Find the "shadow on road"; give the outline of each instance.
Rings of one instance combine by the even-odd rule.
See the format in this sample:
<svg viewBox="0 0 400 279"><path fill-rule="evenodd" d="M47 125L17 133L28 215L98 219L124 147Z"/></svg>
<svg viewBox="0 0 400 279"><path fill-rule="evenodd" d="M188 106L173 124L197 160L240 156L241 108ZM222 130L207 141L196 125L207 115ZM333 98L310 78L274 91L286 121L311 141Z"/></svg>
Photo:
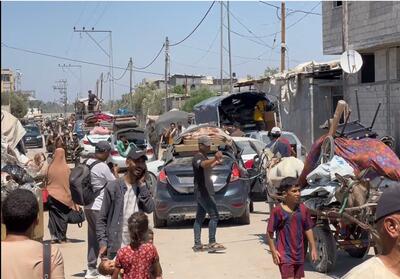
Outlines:
<svg viewBox="0 0 400 279"><path fill-rule="evenodd" d="M84 272L80 272L82 273L77 273L70 276L75 277L84 278L86 273Z"/></svg>

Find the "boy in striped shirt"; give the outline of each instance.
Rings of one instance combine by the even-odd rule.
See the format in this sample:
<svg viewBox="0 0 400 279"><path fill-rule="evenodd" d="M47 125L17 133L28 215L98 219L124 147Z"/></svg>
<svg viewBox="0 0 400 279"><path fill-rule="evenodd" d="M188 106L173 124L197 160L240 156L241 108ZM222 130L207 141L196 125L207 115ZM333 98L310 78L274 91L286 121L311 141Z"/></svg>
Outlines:
<svg viewBox="0 0 400 279"><path fill-rule="evenodd" d="M317 258L316 247L312 230L313 225L308 208L304 204L300 202L300 189L295 178L288 177L282 180L279 190L283 194L284 202L274 208L270 214L267 230L267 237L274 263L279 266L282 279L296 278L304 278L304 262L305 252L304 241L306 236L310 244L312 261L316 262ZM274 242L273 237L275 231L276 235L276 241Z"/></svg>

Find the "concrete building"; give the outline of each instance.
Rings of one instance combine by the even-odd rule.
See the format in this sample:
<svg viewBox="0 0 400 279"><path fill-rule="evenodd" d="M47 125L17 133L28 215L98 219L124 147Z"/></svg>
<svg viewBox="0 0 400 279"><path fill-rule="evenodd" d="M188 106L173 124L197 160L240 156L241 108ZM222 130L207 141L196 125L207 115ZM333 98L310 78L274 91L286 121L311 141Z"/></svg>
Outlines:
<svg viewBox="0 0 400 279"><path fill-rule="evenodd" d="M252 91L263 92L271 102L277 103L278 121L283 130L294 132L299 138L308 151L313 142L327 131L320 128L333 114L337 103L342 98L341 89L341 78L342 72L338 60L330 62L320 63L312 61L301 64L289 71L282 74L277 74L264 78L256 80L249 80L236 83L235 87L241 92Z"/></svg>
<svg viewBox="0 0 400 279"><path fill-rule="evenodd" d="M1 69L1 92L15 92L16 88L15 87L15 76L12 70L10 69Z"/></svg>
<svg viewBox="0 0 400 279"><path fill-rule="evenodd" d="M344 99L354 108L356 102L355 91L358 91L362 122L372 122L378 102L382 104L374 127L380 136L388 135L396 138L398 152L400 152L400 27L400 2L394 1L373 1L369 2L359 1L348 2L348 48L358 51L363 59L363 66L357 74L345 76L344 89L338 89L343 92ZM339 55L343 53L342 40L342 10L344 1L322 1L323 27L323 52L327 55ZM357 115L353 114L353 118Z"/></svg>

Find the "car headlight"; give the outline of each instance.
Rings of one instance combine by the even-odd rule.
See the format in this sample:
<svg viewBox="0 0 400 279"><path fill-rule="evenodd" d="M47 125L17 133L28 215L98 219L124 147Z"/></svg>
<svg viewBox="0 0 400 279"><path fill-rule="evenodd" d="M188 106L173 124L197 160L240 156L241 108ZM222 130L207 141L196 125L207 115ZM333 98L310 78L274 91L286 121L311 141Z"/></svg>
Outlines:
<svg viewBox="0 0 400 279"><path fill-rule="evenodd" d="M42 136L40 135L35 138L39 139L43 137Z"/></svg>

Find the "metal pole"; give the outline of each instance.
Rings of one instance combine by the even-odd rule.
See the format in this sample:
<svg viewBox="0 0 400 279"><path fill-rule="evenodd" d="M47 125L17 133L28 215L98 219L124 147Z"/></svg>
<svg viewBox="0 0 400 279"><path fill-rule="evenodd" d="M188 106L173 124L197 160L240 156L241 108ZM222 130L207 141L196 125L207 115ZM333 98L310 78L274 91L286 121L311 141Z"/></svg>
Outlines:
<svg viewBox="0 0 400 279"><path fill-rule="evenodd" d="M286 17L285 12L286 10L285 5L285 1L282 1L281 6L281 72L284 72L285 70L285 57L286 47L285 28L285 19Z"/></svg>
<svg viewBox="0 0 400 279"><path fill-rule="evenodd" d="M169 52L169 42L168 37L166 37L165 48L165 80L164 78L165 86L165 112L169 111L168 110L168 71L169 55L168 50Z"/></svg>
<svg viewBox="0 0 400 279"><path fill-rule="evenodd" d="M100 80L100 100L102 100L103 96L102 97L103 89L103 73L101 73Z"/></svg>
<svg viewBox="0 0 400 279"><path fill-rule="evenodd" d="M129 62L130 76L130 89L129 93L130 97L130 105L132 112L133 110L133 102L132 85L132 78L133 68L132 64L133 65L132 59L131 57Z"/></svg>
<svg viewBox="0 0 400 279"><path fill-rule="evenodd" d="M314 91L313 84L313 79L311 76L310 81L310 117L310 124L311 134L310 132L311 138L311 145L314 141L314 94L313 89Z"/></svg>
<svg viewBox="0 0 400 279"><path fill-rule="evenodd" d="M221 5L220 14L221 19L220 26L220 64L220 80L221 86L220 84L221 96L223 93L223 3L221 0L220 5Z"/></svg>
<svg viewBox="0 0 400 279"><path fill-rule="evenodd" d="M112 31L110 31L110 48L111 66L111 78L112 96L112 105L114 102L115 87L114 74L113 59L113 55L112 38Z"/></svg>
<svg viewBox="0 0 400 279"><path fill-rule="evenodd" d="M229 58L229 66L230 84L230 93L233 93L233 88L232 71L232 64L231 47L231 39L230 34L231 36L230 25L230 11L229 6L230 4L228 0L227 3L227 11L228 29L228 40Z"/></svg>

